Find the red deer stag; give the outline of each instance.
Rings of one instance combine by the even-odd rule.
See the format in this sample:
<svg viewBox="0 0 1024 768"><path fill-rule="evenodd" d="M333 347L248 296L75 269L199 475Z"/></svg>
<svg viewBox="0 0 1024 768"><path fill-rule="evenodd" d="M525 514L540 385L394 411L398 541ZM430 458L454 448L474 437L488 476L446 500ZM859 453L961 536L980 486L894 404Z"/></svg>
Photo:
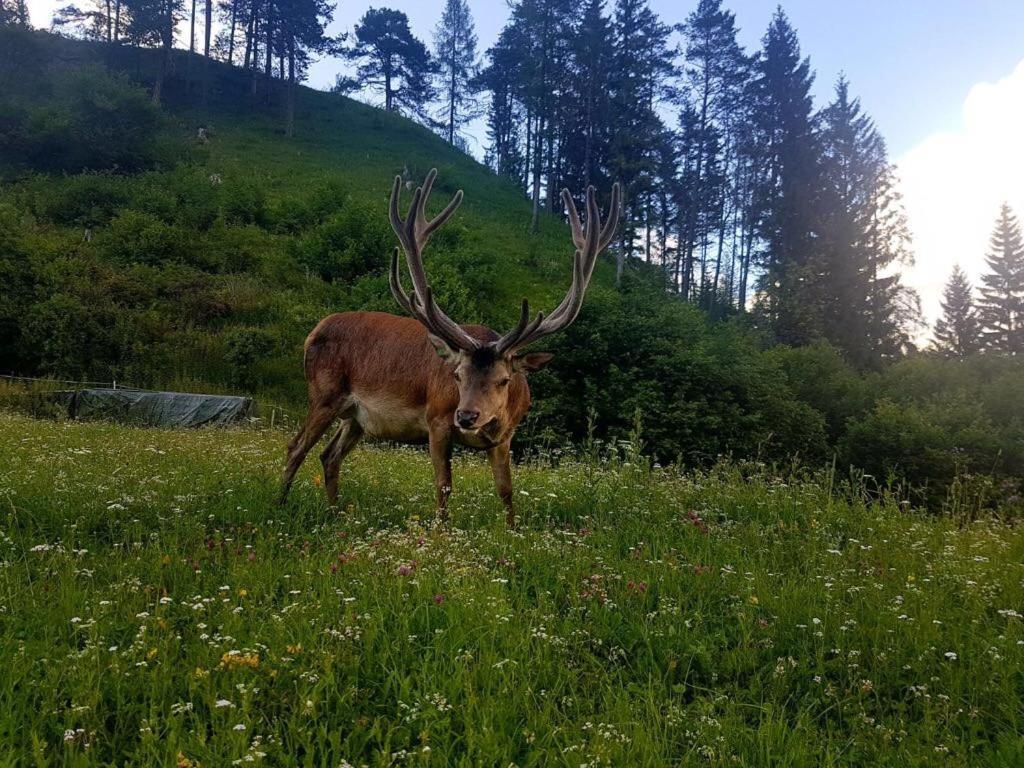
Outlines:
<svg viewBox="0 0 1024 768"><path fill-rule="evenodd" d="M310 407L305 422L289 445L281 495L283 503L303 458L338 417L341 424L321 454L327 495L332 504L337 500L339 464L364 435L404 442L428 442L435 475L438 514L444 519L451 486L451 455L454 442L486 451L498 492L507 511L507 524L515 525L511 485L510 440L531 402L525 374L541 369L553 356L545 352L517 354L524 347L566 327L577 317L598 256L615 234L620 204L619 186L613 186L607 219L602 227L593 186L586 190L587 225L584 229L568 189L562 191L575 247L571 288L556 309L546 316L540 312L531 321L528 303L524 298L518 325L502 336L483 326L457 324L438 307L424 271L422 253L432 233L451 217L463 199L461 189L435 218L427 220L425 210L437 170L431 170L422 187L415 190L406 220L399 215L400 177L395 178L390 200L390 221L405 254L413 289L411 297L401 286L398 247L393 253L389 285L396 301L412 318L362 311L333 314L322 320L306 339L304 361Z"/></svg>

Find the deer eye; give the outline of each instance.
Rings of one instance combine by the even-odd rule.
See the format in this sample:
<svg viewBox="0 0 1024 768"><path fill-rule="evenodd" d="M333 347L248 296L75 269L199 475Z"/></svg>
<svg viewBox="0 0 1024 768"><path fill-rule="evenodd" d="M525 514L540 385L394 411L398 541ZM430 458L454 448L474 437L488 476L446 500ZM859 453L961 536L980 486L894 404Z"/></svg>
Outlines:
<svg viewBox="0 0 1024 768"><path fill-rule="evenodd" d="M457 371L454 375L454 378L456 382L460 382L461 384L462 379L460 374Z"/></svg>
<svg viewBox="0 0 1024 768"><path fill-rule="evenodd" d="M510 378L505 378L498 381L497 384L499 387L503 387L507 386L510 382Z"/></svg>

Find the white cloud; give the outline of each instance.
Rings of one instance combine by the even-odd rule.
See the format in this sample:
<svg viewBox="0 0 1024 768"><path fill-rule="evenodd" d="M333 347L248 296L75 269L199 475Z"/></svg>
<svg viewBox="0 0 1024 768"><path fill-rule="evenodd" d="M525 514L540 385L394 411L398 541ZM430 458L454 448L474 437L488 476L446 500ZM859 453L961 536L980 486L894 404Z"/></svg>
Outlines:
<svg viewBox="0 0 1024 768"><path fill-rule="evenodd" d="M1024 216L1024 60L1012 73L994 83L982 82L972 87L963 104L961 127L929 136L897 160L904 201L914 239L915 265L905 270L906 283L920 292L927 321L931 324L940 312L941 291L954 264L959 263L977 284L984 267L988 241L1001 203L1008 202L1020 216Z"/></svg>

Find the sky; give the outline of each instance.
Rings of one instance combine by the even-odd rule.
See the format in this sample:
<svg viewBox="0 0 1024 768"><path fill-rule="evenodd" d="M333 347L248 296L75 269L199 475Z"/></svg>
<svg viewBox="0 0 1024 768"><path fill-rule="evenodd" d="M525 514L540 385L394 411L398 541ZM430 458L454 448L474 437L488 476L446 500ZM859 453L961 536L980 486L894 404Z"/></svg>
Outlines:
<svg viewBox="0 0 1024 768"><path fill-rule="evenodd" d="M816 73L815 93L819 105L827 102L836 79L842 72L888 142L891 159L896 163L914 242L915 264L905 269L906 282L920 292L928 324L937 316L942 287L954 263L959 263L976 280L983 271L987 242L1001 201L1007 201L1024 217L1024 80L1024 0L786 0L782 4ZM339 0L330 33L347 32L371 5L392 7L407 13L414 34L430 43L444 0ZM777 5L776 0L726 0L724 5L736 14L741 43L750 51L756 49ZM492 44L508 17L505 0L469 0L482 52ZM667 24L682 22L697 0L650 0L651 7ZM336 59L316 63L310 71L310 86L329 88L343 66ZM67 0L27 0L35 26L46 27L55 8ZM470 148L481 156L485 138L482 123L470 126Z"/></svg>

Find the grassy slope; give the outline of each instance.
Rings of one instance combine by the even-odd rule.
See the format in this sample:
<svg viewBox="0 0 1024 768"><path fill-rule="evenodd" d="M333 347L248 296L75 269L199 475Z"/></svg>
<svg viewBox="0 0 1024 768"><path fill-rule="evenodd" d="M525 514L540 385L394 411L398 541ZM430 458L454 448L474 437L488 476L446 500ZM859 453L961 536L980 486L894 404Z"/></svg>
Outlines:
<svg viewBox="0 0 1024 768"><path fill-rule="evenodd" d="M572 247L569 232L560 217L543 215L539 233L530 234L531 207L517 188L416 122L338 95L300 87L297 93L296 136L288 140L284 135L284 88L276 82L271 107L264 106L262 81L258 98L249 94L249 78L240 69L214 64L214 95L205 108L200 97L201 58L196 57L190 67L186 52L176 51L173 76L165 90L165 108L183 135L192 141L199 126L212 126L212 139L193 160L226 181L235 177L256 182L272 207L290 199L302 199L320 185L337 180L354 200L374 206L386 222L387 201L394 175L407 170L411 179L419 182L433 166L440 170L430 208L440 210L457 188L465 190L465 202L447 227L458 230L458 250L495 257L497 263L483 295L473 297L480 310L478 317L458 318L464 322L486 321L503 326L517 320L520 299L526 295L537 309L553 307L569 287ZM129 49L111 50L103 45L39 35L40 44L60 67L100 62L149 85L158 67L158 52ZM595 275L594 285L609 288L614 280L611 264L602 264ZM284 252L287 236L270 237L263 245L268 252ZM322 296L318 287L310 287L309 294ZM323 306L325 312L347 307ZM381 254L382 266L391 254Z"/></svg>
<svg viewBox="0 0 1024 768"><path fill-rule="evenodd" d="M983 523L963 531L947 521L900 514L894 506L835 502L815 482L793 485L726 475L684 479L652 476L636 466L582 465L516 471L524 529L508 533L479 460L458 462L453 528L441 531L424 524L431 505L428 459L420 453L360 449L343 469L345 511L327 509L308 466L286 511L271 506L283 433L240 431L172 432L32 421L0 413L0 505L4 518L0 575L0 764L171 765L178 755L218 767L260 752L266 765L744 765L749 766L1020 765L1024 757L1021 666L1024 661L1024 533Z"/></svg>

